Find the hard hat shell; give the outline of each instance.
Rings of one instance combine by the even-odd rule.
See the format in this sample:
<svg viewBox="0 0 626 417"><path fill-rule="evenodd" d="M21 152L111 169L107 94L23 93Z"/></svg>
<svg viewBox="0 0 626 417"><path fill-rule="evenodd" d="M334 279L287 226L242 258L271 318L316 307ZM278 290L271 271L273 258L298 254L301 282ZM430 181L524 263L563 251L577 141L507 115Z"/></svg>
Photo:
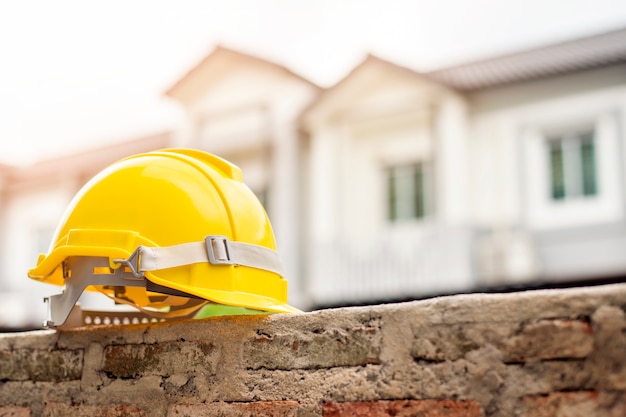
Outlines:
<svg viewBox="0 0 626 417"><path fill-rule="evenodd" d="M71 256L108 257L112 270L121 266L113 260L126 259L141 245L148 247L162 247L200 241L209 235L222 235L233 241L243 242L276 250L274 235L265 210L251 190L243 183L240 169L227 161L202 151L186 149L167 149L133 156L120 160L102 171L82 188L69 205L56 231L48 253L40 255L36 267L29 270L28 275L35 280L64 286L65 281L62 263ZM287 281L275 272L242 265L215 265L207 262L192 264L144 272L145 278L157 285L217 303L271 312L287 313L299 311L287 304ZM112 287L101 285L94 288L120 301L142 307L163 307L150 292L140 287L127 287L121 297Z"/></svg>

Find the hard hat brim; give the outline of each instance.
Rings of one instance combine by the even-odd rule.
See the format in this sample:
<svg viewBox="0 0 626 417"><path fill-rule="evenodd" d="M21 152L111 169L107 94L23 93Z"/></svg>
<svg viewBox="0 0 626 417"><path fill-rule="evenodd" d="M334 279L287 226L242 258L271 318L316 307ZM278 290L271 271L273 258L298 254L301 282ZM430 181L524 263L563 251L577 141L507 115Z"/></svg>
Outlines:
<svg viewBox="0 0 626 417"><path fill-rule="evenodd" d="M302 313L302 311L285 303L279 303L276 299L255 294L238 291L225 291L213 289L199 288L171 282L171 281L161 279L152 273L146 273L146 278L158 285L165 285L171 288L203 298L219 304L248 308L277 313Z"/></svg>

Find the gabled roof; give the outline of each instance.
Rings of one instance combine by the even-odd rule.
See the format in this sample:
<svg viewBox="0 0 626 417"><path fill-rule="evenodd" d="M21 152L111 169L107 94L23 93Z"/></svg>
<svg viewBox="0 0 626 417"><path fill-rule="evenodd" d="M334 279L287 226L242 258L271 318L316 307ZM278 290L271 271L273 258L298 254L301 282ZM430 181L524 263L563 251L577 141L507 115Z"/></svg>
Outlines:
<svg viewBox="0 0 626 417"><path fill-rule="evenodd" d="M568 73L626 62L626 27L596 35L577 39L547 46L509 54L433 71L425 74L429 77L459 90L467 91Z"/></svg>
<svg viewBox="0 0 626 417"><path fill-rule="evenodd" d="M304 121L322 109L330 105L336 105L341 97L355 91L360 92L372 87L371 82L367 83L363 81L362 77L365 77L368 71L379 71L380 75L379 80L386 83L396 80L403 80L407 82L424 83L441 86L442 84L426 75L375 56L369 53L362 62L354 68L343 78L333 86L323 91L304 111L301 116L301 120Z"/></svg>
<svg viewBox="0 0 626 417"><path fill-rule="evenodd" d="M219 77L228 65L254 66L271 70L299 80L318 89L321 89L312 82L293 72L284 66L275 63L255 56L244 53L220 46L216 46L214 50L203 59L165 92L165 95L178 99L183 99L191 93L192 86L203 80L210 80L215 77Z"/></svg>
<svg viewBox="0 0 626 417"><path fill-rule="evenodd" d="M368 54L362 62L354 68L343 78L333 86L325 91L337 90L342 87L342 85L349 82L353 78L356 73L369 66L376 65L400 76L407 77L411 77L416 80L422 81L429 80L429 76L423 73L418 72L412 69L386 60L372 54Z"/></svg>

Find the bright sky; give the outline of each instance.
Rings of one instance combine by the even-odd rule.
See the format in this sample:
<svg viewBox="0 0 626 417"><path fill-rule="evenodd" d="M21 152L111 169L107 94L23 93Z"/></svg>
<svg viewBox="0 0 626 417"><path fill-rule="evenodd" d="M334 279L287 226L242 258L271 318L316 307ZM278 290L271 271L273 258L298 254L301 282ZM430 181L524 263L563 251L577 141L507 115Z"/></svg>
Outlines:
<svg viewBox="0 0 626 417"><path fill-rule="evenodd" d="M163 96L165 90L219 44L278 62L325 88L338 81L369 52L417 70L425 70L609 30L626 25L626 1L620 0L231 0L112 0L97 2L80 0L0 1L0 162L21 163L95 146L106 141L118 141L175 127L180 113L178 107Z"/></svg>

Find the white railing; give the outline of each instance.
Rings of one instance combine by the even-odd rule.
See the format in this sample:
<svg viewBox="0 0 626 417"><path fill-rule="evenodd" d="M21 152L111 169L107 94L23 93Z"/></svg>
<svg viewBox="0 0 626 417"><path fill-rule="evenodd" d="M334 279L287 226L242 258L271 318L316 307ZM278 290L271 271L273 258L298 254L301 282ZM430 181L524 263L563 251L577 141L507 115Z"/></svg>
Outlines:
<svg viewBox="0 0 626 417"><path fill-rule="evenodd" d="M353 303L394 299L415 298L435 294L458 292L471 288L474 283L474 275L472 271L472 236L470 230L442 230L425 239L414 239L409 236L404 238L386 239L374 242L339 241L315 244L309 263L308 292L314 303L319 305Z"/></svg>

